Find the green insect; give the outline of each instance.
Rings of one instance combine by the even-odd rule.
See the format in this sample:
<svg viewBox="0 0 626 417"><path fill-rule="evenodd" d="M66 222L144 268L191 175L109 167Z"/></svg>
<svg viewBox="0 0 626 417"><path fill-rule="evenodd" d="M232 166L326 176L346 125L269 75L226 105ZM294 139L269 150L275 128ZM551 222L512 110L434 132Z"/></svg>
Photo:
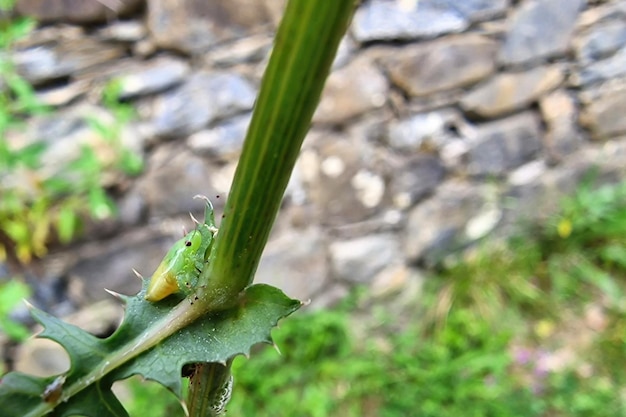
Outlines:
<svg viewBox="0 0 626 417"><path fill-rule="evenodd" d="M212 243L217 232L212 205L206 197L195 196L206 199L205 216L204 223L198 225L196 229L190 232L183 238L173 245L152 275L145 297L147 301L155 302L163 299L172 294L180 292L187 295L195 290L199 276L209 255Z"/></svg>

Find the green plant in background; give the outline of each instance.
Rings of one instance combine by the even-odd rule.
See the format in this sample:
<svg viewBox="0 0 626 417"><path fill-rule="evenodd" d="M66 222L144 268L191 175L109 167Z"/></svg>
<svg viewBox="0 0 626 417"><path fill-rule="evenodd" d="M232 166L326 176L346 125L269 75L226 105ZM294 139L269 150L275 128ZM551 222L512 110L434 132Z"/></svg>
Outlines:
<svg viewBox="0 0 626 417"><path fill-rule="evenodd" d="M482 248L461 262L441 269L430 278L420 299L397 315L364 313L353 305L330 311L322 311L287 321L276 338L284 356L267 348L252 361L237 360L233 366L237 383L229 410L232 416L270 416L284 414L284 409L300 416L515 416L609 417L626 415L626 382L621 365L626 357L626 316L617 296L625 287L626 270L613 254L625 247L623 226L626 182L593 189L586 184L573 196L563 201L561 210L546 223L515 237L503 245ZM590 305L601 307L604 315L597 328L589 333L593 340L585 345L577 337L589 327L584 314ZM563 348L571 349L578 358L554 367ZM563 219L570 219L572 226L566 237L562 235L558 226ZM567 258L567 272L556 271L548 266ZM355 327L367 327L366 331L353 331Z"/></svg>
<svg viewBox="0 0 626 417"><path fill-rule="evenodd" d="M181 404L173 394L165 387L155 382L151 381L142 380L138 377L133 377L115 384L126 394L119 396L130 416L143 416L148 415L151 417L168 417L181 415ZM185 393L187 388L185 385Z"/></svg>
<svg viewBox="0 0 626 417"><path fill-rule="evenodd" d="M51 174L42 172L41 168L48 146L43 140L27 144L17 144L10 141L10 133L24 129L24 119L32 116L49 114L51 110L40 104L33 88L18 72L9 57L14 43L33 29L36 23L30 19L10 17L10 10L14 2L5 2L0 6L5 12L0 19L0 189L2 196L0 203L0 261L6 258L8 252L21 262L28 263L33 256L42 257L46 252L48 243L55 237L63 243L69 242L79 230L81 218L88 214L95 219L103 219L113 215L115 208L103 185L103 178L107 172L121 172L131 175L139 173L142 168L141 157L123 147L120 141L123 127L130 121L134 114L128 105L120 104L117 97L118 88L114 82L106 88L103 95L104 106L111 112L113 120L104 121L96 116L90 117L88 121L93 130L99 135L105 146L97 149L92 145L83 145L75 158L60 171Z"/></svg>
<svg viewBox="0 0 626 417"><path fill-rule="evenodd" d="M623 288L617 285L619 281L615 275L622 275L626 269L626 183L598 187L594 187L591 181L587 181L574 196L565 200L561 214L545 232L542 243L545 252L550 252L551 256L546 268L555 278L552 283L552 288L559 294L566 298L597 295L602 294L610 303L612 308L626 310Z"/></svg>
<svg viewBox="0 0 626 417"><path fill-rule="evenodd" d="M0 284L0 331L8 336L8 338L14 341L21 341L27 338L30 333L26 327L11 319L10 314L17 304L30 295L29 287L21 282L16 280L12 280L4 283Z"/></svg>
<svg viewBox="0 0 626 417"><path fill-rule="evenodd" d="M154 302L145 299L148 281L144 281L142 290L135 296L117 296L125 305L125 320L113 335L106 339L98 339L77 328L35 309L31 313L45 328L40 336L54 340L63 346L69 354L71 366L67 373L44 378L18 373L9 373L0 380L0 407L7 417L40 416L52 412L58 415L126 416L126 411L111 390L112 383L139 374L159 382L181 397L182 393L181 372L190 378L187 405L191 416L213 416L221 414L230 394L231 385L230 365L235 356L248 353L252 346L260 342L271 342L270 331L277 321L299 308L302 303L288 298L278 289L264 285L251 285L254 275L305 135L308 129L340 41L346 30L356 4L353 0L305 2L293 0L288 3L262 84L219 230L210 249L204 256L197 283L190 294L176 293ZM184 259L181 268L188 267Z"/></svg>
<svg viewBox="0 0 626 417"><path fill-rule="evenodd" d="M120 101L121 83L117 80L111 80L105 87L102 94L102 102L104 106L112 115L112 121L107 122L96 117L92 117L88 119L91 128L110 144L113 154L110 164L114 168L129 175L138 175L143 169L143 162L140 156L125 147L120 139L123 135L123 128L135 118L136 114L131 105Z"/></svg>

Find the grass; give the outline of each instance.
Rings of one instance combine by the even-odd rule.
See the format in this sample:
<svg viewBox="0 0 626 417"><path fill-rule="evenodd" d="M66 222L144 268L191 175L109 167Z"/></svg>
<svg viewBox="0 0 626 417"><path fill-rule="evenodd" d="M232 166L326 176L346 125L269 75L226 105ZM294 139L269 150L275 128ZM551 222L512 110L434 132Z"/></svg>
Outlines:
<svg viewBox="0 0 626 417"><path fill-rule="evenodd" d="M287 319L274 334L283 356L267 346L254 353L252 359L238 358L234 363L235 387L232 401L227 408L229 416L372 416L389 417L412 416L493 416L626 417L626 379L622 368L626 358L626 307L623 296L626 273L626 183L594 189L586 185L575 196L563 202L561 212L544 225L534 227L503 245L479 250L430 276L420 300L393 312L361 291L337 308Z"/></svg>

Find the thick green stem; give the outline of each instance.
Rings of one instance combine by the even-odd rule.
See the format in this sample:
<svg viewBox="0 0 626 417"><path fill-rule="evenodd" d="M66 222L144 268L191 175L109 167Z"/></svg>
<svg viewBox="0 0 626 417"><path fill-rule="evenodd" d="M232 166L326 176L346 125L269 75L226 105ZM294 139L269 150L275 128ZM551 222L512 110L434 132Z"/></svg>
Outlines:
<svg viewBox="0 0 626 417"><path fill-rule="evenodd" d="M190 378L190 393L188 401L188 409L190 416L199 417L216 417L220 415L225 411L225 407L230 397L233 382L230 370L230 364L226 365L215 363L194 364L193 374Z"/></svg>
<svg viewBox="0 0 626 417"><path fill-rule="evenodd" d="M289 0L277 34L273 52L266 70L222 220L208 265L202 272L198 294L200 301L208 311L228 307L236 300L239 293L251 283L305 136L308 130L340 41L346 31L356 4L354 0ZM190 387L188 402L191 417L203 417L217 415L212 405L216 390L230 370L219 364L197 364Z"/></svg>
<svg viewBox="0 0 626 417"><path fill-rule="evenodd" d="M355 0L289 0L277 34L274 49L265 74L226 206L209 265L202 273L200 296L210 309L229 305L240 291L251 283L304 138L307 132L340 41L346 31L355 7Z"/></svg>

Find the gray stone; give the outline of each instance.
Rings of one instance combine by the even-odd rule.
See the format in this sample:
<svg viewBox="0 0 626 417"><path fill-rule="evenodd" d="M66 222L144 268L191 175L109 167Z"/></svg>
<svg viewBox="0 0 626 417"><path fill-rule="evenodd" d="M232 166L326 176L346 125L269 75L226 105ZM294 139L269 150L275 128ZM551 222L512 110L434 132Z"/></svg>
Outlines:
<svg viewBox="0 0 626 417"><path fill-rule="evenodd" d="M211 128L194 133L187 139L187 143L191 149L211 156L221 160L233 160L240 153L251 118L251 114L249 113L231 118Z"/></svg>
<svg viewBox="0 0 626 417"><path fill-rule="evenodd" d="M132 45L131 52L134 57L146 59L152 56L157 52L158 48L156 44L152 39L148 37L137 42Z"/></svg>
<svg viewBox="0 0 626 417"><path fill-rule="evenodd" d="M306 311L315 311L327 309L335 307L340 302L351 294L350 288L345 284L333 284L329 287L324 289L324 291L311 298L311 304L306 306Z"/></svg>
<svg viewBox="0 0 626 417"><path fill-rule="evenodd" d="M520 165L527 161L537 154L541 148L541 140L540 121L533 113L527 112L493 122L487 123L478 127L477 139L470 146L467 168L469 174L475 176L502 175L510 169Z"/></svg>
<svg viewBox="0 0 626 417"><path fill-rule="evenodd" d="M51 48L43 48L39 47L16 52L13 56L12 59L16 66L20 75L33 84L40 83L52 79L63 77L71 74L72 70L70 65L66 62L59 62L57 55Z"/></svg>
<svg viewBox="0 0 626 417"><path fill-rule="evenodd" d="M560 171L572 174L571 178L576 178L572 187L564 186L563 190L553 188L550 184L554 179L553 171L548 170L544 162L533 161L512 172L509 177L509 189L504 193L508 202L506 208L502 233L507 236L517 232L521 221L545 219L557 209L557 200L563 197L563 192L573 191L579 180L577 173L563 166L557 166Z"/></svg>
<svg viewBox="0 0 626 417"><path fill-rule="evenodd" d="M228 67L234 65L261 61L268 57L272 44L272 37L267 33L261 33L240 39L237 39L227 43L219 45L211 49L210 53L206 54L206 61L209 66Z"/></svg>
<svg viewBox="0 0 626 417"><path fill-rule="evenodd" d="M178 59L163 57L127 69L116 78L120 84L119 98L124 99L128 99L143 95L159 92L181 83L190 71L189 65L185 62Z"/></svg>
<svg viewBox="0 0 626 417"><path fill-rule="evenodd" d="M338 47L337 51L331 70L334 71L348 64L351 60L352 56L356 51L358 47L352 38L348 36L344 36L341 41Z"/></svg>
<svg viewBox="0 0 626 417"><path fill-rule="evenodd" d="M610 55L626 44L626 23L622 20L610 21L604 24L593 27L586 33L576 38L574 43L578 59L583 63L587 63L608 57Z"/></svg>
<svg viewBox="0 0 626 417"><path fill-rule="evenodd" d="M86 37L86 32L84 28L76 25L46 25L38 27L36 30L31 31L28 35L15 40L15 42L12 46L17 50L22 50L37 46L46 45L51 46L58 43L73 40Z"/></svg>
<svg viewBox="0 0 626 417"><path fill-rule="evenodd" d="M125 42L137 42L145 38L148 34L147 28L142 22L135 20L130 20L128 21L119 21L111 23L97 32L98 37L103 40Z"/></svg>
<svg viewBox="0 0 626 417"><path fill-rule="evenodd" d="M15 5L15 9L19 14L33 18L40 22L62 22L85 23L101 22L107 19L112 19L118 16L123 16L135 11L144 4L144 0L129 0L109 2L103 1L63 0L18 0Z"/></svg>
<svg viewBox="0 0 626 417"><path fill-rule="evenodd" d="M314 228L309 228L304 230L286 232L275 238L270 239L265 249L255 276L255 283L266 283L282 289L288 296L305 301L312 298L322 290L328 278L328 269L325 246L321 230Z"/></svg>
<svg viewBox="0 0 626 417"><path fill-rule="evenodd" d="M218 197L222 196L226 197L231 187L234 176L237 166L238 161L232 161L220 166L215 170L211 169L211 187L214 188ZM220 198L220 202L224 203L223 202L224 200Z"/></svg>
<svg viewBox="0 0 626 417"><path fill-rule="evenodd" d="M511 175L509 197L516 198L516 203L512 205L509 217L519 222L519 218L544 222L557 211L563 198L572 195L584 182L594 190L606 184L614 184L623 181L626 169L623 163L626 153L626 141L623 136L617 139L608 141L602 144L593 145L583 148L571 155L559 165L529 178L525 181L512 181L515 177Z"/></svg>
<svg viewBox="0 0 626 417"><path fill-rule="evenodd" d="M597 179L603 184L616 183L622 182L626 174L626 167L623 162L626 157L626 135L621 135L598 146L596 146L583 150L584 154L588 154L588 158L592 160L593 167L598 169Z"/></svg>
<svg viewBox="0 0 626 417"><path fill-rule="evenodd" d="M370 287L372 296L378 298L388 297L402 291L409 283L411 279L412 271L404 264L397 262L387 266L378 273L375 276Z"/></svg>
<svg viewBox="0 0 626 417"><path fill-rule="evenodd" d="M432 155L424 154L418 154L408 159L401 165L395 169L390 184L390 189L394 206L404 209L413 205L435 189L440 182L444 179L446 172L440 160Z"/></svg>
<svg viewBox="0 0 626 417"><path fill-rule="evenodd" d="M388 142L386 138L387 132L387 125L393 117L387 106L379 111L370 113L365 117L361 118L348 126L346 130L349 136L355 138L362 140L371 145L382 144L387 146Z"/></svg>
<svg viewBox="0 0 626 417"><path fill-rule="evenodd" d="M421 97L411 97L408 103L408 110L412 113L416 113L429 112L443 108L458 107L458 103L462 97L466 94L467 89L463 88L457 88L459 89L448 90ZM403 104L404 100L397 99ZM404 105L402 104L397 107L401 107Z"/></svg>
<svg viewBox="0 0 626 417"><path fill-rule="evenodd" d="M386 79L370 61L363 59L357 59L339 70L332 72L326 83L321 100L313 119L315 123L328 124L341 124L354 117L373 109L383 107L388 91L388 84Z"/></svg>
<svg viewBox="0 0 626 417"><path fill-rule="evenodd" d="M405 257L411 262L425 262L429 264L435 263L446 255L465 246L473 241L466 233L466 227L472 219L484 213L493 211L493 205L489 202L484 188L457 181L451 181L440 186L432 197L411 210L404 233L404 240L403 249Z"/></svg>
<svg viewBox="0 0 626 417"><path fill-rule="evenodd" d="M448 7L457 11L462 16L469 21L473 23L482 21L503 15L506 11L509 4L509 0L466 0L462 1L454 0L440 0L440 4L444 4Z"/></svg>
<svg viewBox="0 0 626 417"><path fill-rule="evenodd" d="M572 78L574 83L579 86L585 86L589 84L603 81L622 76L626 74L626 46L618 51L611 57L595 62L585 66L577 73Z"/></svg>
<svg viewBox="0 0 626 417"><path fill-rule="evenodd" d="M588 29L592 26L597 25L601 26L611 21L622 19L626 18L626 3L619 1L612 1L605 4L598 5L597 7L590 7L581 13L577 23L577 30L584 30Z"/></svg>
<svg viewBox="0 0 626 417"><path fill-rule="evenodd" d="M494 57L497 50L497 44L488 38L478 35L468 35L450 38L446 38L427 43L421 43L401 49L382 62L394 83L412 96L419 97L446 90L463 87L476 83L493 73L495 69Z"/></svg>
<svg viewBox="0 0 626 417"><path fill-rule="evenodd" d="M483 117L495 117L524 108L561 84L563 80L563 70L555 65L551 67L538 67L524 72L514 73L504 73L493 77L470 92L461 100L460 104L465 111Z"/></svg>
<svg viewBox="0 0 626 417"><path fill-rule="evenodd" d="M572 95L563 90L557 90L543 97L539 103L544 122L547 130L544 136L544 146L551 161L555 163L559 161L582 145L583 138L577 127L578 111L576 104Z"/></svg>
<svg viewBox="0 0 626 417"><path fill-rule="evenodd" d="M506 64L520 64L530 61L534 61L548 57L564 55L568 48L578 15L585 3L585 0L530 0L520 3L510 18L510 27L500 53L500 60Z"/></svg>
<svg viewBox="0 0 626 417"><path fill-rule="evenodd" d="M57 87L53 87L46 89L41 89L36 92L37 101L44 105L57 107L69 105L69 104L82 97L89 91L89 83L82 81L77 81L69 84Z"/></svg>
<svg viewBox="0 0 626 417"><path fill-rule="evenodd" d="M174 136L178 137L185 136L200 130L216 120L228 117L252 108L255 98L255 90L249 82L236 74L198 72L191 75L183 85L160 96L155 103L152 121L156 134L167 137Z"/></svg>
<svg viewBox="0 0 626 417"><path fill-rule="evenodd" d="M366 164L363 158L368 146L355 139L332 135L326 135L316 149L305 153L302 163L309 167L306 176L303 180L308 184L309 197L317 214L318 221L324 225L341 225L363 221L378 211L381 207L386 190L386 185L382 176Z"/></svg>
<svg viewBox="0 0 626 417"><path fill-rule="evenodd" d="M78 76L82 72L108 63L123 56L125 52L123 46L97 41L84 36L84 38L63 40L55 45L44 45L17 51L11 56L17 68L19 74L35 85L48 81L70 76Z"/></svg>
<svg viewBox="0 0 626 417"><path fill-rule="evenodd" d="M469 23L459 12L436 0L421 0L417 2L403 2L379 0L373 0L364 4L356 11L352 26L352 32L357 41L362 42L386 40L402 40L424 38L432 38L446 33L461 32L468 27Z"/></svg>
<svg viewBox="0 0 626 417"><path fill-rule="evenodd" d="M271 23L271 17L264 1L236 0L225 2L218 0L189 0L182 3L178 0L153 0L148 3L148 13L147 20L150 31L157 44L161 47L174 49L189 54L201 54L209 50L212 46L228 40L241 37L254 32L259 25L266 25Z"/></svg>
<svg viewBox="0 0 626 417"><path fill-rule="evenodd" d="M70 361L67 352L57 343L49 339L37 338L30 338L25 341L14 354L15 366L15 370L37 376L48 376L60 374L68 371L70 367Z"/></svg>
<svg viewBox="0 0 626 417"><path fill-rule="evenodd" d="M329 252L332 274L334 278L343 281L354 283L370 283L374 276L400 256L400 246L397 237L391 234L381 234L379 235L372 235L350 240L330 243Z"/></svg>
<svg viewBox="0 0 626 417"><path fill-rule="evenodd" d="M603 144L583 148L571 155L559 165L551 169L532 169L533 173L529 175L523 175L516 171L510 177L507 199L513 203L508 205L506 217L509 224L516 225L522 220L545 223L545 221L559 209L560 202L567 196L573 194L583 182L587 182L594 189L606 184L619 182L624 178L625 172L623 161L626 156L626 142L623 137L619 140L609 141ZM529 171L528 167L524 166L518 170ZM509 225L508 229L515 230L515 226Z"/></svg>
<svg viewBox="0 0 626 417"><path fill-rule="evenodd" d="M626 118L622 116L626 113L626 79L615 79L584 92L580 97L584 105L580 117L581 124L589 129L593 140L602 140L626 132Z"/></svg>
<svg viewBox="0 0 626 417"><path fill-rule="evenodd" d="M465 129L466 123L458 111L451 109L417 114L401 120L394 120L388 123L388 130L386 138L386 143L395 150L402 152L411 151L417 151L423 148L432 148L439 149L453 138L457 138Z"/></svg>
<svg viewBox="0 0 626 417"><path fill-rule="evenodd" d="M116 202L118 212L117 217L122 226L134 226L139 224L147 210L146 203L141 195L133 189Z"/></svg>
<svg viewBox="0 0 626 417"><path fill-rule="evenodd" d="M82 304L88 304L92 302L110 298L103 288L124 294L136 294L141 288L141 280L136 277L132 270L133 268L145 277L150 277L172 245L183 236L182 228L185 224L189 230L194 226L190 219L185 222L177 222L176 232L168 236L147 231L134 231L128 234L119 236L100 245L84 245L81 249L76 262L67 272L79 288L75 289L77 301ZM115 262L110 261L115 258Z"/></svg>
<svg viewBox="0 0 626 417"><path fill-rule="evenodd" d="M213 195L218 194L212 184L215 174L214 170L210 170L208 164L202 159L188 151L183 149L177 143L170 146L161 146L151 155L148 161L148 169L137 182L137 191L146 202L152 215L161 216L184 214L188 212L202 212L204 205L203 201L192 198L198 194L206 195L213 200ZM212 201L217 205L218 201Z"/></svg>

